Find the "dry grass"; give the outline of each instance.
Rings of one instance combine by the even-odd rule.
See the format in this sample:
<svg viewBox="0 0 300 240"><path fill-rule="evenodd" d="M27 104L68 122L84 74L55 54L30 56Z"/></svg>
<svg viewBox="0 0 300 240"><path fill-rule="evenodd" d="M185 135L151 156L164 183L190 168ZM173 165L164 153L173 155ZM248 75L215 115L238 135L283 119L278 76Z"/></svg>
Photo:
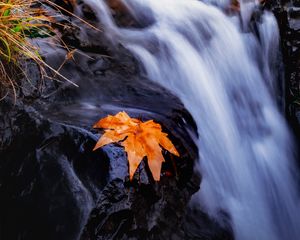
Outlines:
<svg viewBox="0 0 300 240"><path fill-rule="evenodd" d="M25 59L30 59L36 63L39 67L42 75L46 72L45 69L47 68L53 71L58 75L68 81L69 80L60 75L57 70L53 69L45 63L39 54L37 47L32 44L31 38L42 37L50 37L55 35L54 29L52 29L51 24L55 19L44 9L42 4L47 3L53 6L52 0L43 0L43 3L39 0L0 0L0 95L1 93L0 100L11 92L12 92L16 99L18 84L18 74L24 74L19 63Z"/></svg>

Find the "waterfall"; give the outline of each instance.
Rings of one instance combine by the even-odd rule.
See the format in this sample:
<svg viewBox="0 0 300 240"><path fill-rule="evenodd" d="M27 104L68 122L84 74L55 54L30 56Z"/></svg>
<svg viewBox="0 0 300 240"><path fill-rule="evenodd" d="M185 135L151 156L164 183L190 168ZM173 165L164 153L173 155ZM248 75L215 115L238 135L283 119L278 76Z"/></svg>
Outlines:
<svg viewBox="0 0 300 240"><path fill-rule="evenodd" d="M149 23L144 27L128 29L117 27L112 18L106 5L100 0L85 0L95 12L106 29L106 33L111 41L120 42L137 57L143 67L148 78L160 84L171 91L180 98L197 123L199 138L197 143L200 157L197 167L203 176L200 190L193 199L195 204L199 204L210 216L220 222L229 220L236 240L298 240L300 235L299 198L296 185L295 166L293 152L293 144L287 126L276 105L274 93L276 87L274 63L278 49L278 31L276 21L271 13L266 12L262 15L256 32L251 30L251 14L255 6L254 2L241 4L241 17L236 14L229 17L218 7L195 0L129 0L124 2L135 18ZM231 1L221 1L222 9ZM230 219L224 219L222 212L226 212Z"/></svg>

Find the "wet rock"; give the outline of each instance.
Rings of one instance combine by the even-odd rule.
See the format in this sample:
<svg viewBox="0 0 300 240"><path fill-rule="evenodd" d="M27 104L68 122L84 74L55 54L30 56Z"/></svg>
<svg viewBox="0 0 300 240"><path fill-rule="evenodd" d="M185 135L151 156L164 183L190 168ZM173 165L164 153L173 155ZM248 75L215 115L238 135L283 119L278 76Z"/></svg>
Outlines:
<svg viewBox="0 0 300 240"><path fill-rule="evenodd" d="M233 239L229 233L212 221L199 210L192 219L188 205L191 197L200 187L200 174L193 171L195 161L198 157L198 150L194 142L197 137L197 129L192 118L178 99L165 89L145 78L134 57L120 45L111 45L104 35L79 23L75 19L78 29L75 31L64 31L64 39L76 49L72 58L67 58L66 50L44 42L36 42L41 48L44 59L71 82L65 80L55 73L49 71L48 76L55 80L43 79L31 67L28 72L32 84L23 84L15 106L9 98L0 102L0 239L20 239L24 240L43 239L48 240L137 239ZM133 182L129 182L126 154L120 146L112 144L93 152L93 147L100 134L90 128L99 119L124 110L131 116L145 120L152 119L161 124L181 154L180 158L173 158L164 151L166 162L163 166L161 181L157 184L153 180L146 161L142 162L135 175ZM90 13L90 22L95 20ZM90 10L85 8L85 15Z"/></svg>
<svg viewBox="0 0 300 240"><path fill-rule="evenodd" d="M106 186L94 210L92 211L90 219L81 238L82 240L93 239L171 239L170 236L175 235L182 220L189 197L193 193L197 187L192 185L188 187L178 187L176 180L164 177L159 184L150 184L144 183L128 188L121 179L116 179Z"/></svg>
<svg viewBox="0 0 300 240"><path fill-rule="evenodd" d="M86 220L93 203L91 193L84 184L84 180L103 184L101 172L102 166L106 161L100 161L100 156L85 154L79 151L86 144L91 148L93 141L85 134L68 127L52 123L42 118L32 107L14 106L2 102L0 108L1 114L0 129L1 135L0 160L0 196L1 200L0 209L1 213L0 220L0 239L76 239L80 233L81 226ZM81 180L78 176L86 169L82 168L78 171L72 167L80 162L94 160L91 164L98 168L98 175L85 175Z"/></svg>
<svg viewBox="0 0 300 240"><path fill-rule="evenodd" d="M166 154L167 162L164 166L163 173L169 176L162 176L162 181L155 185L145 161L140 167L135 177L134 183L128 182L128 168L126 156L122 148L115 145L109 145L95 152L91 152L97 137L87 126L92 126L93 117L85 119L90 123L83 121L75 122L72 115L69 119L67 112L60 110L54 102L38 100L29 104L25 100L14 106L6 100L0 106L1 117L0 126L1 139L0 158L0 197L1 201L0 232L1 239L77 239L81 234L83 228L89 218L88 224L84 232L82 239L87 237L99 230L94 237L101 236L108 240L114 234L132 235L139 238L148 231L148 224L161 228L166 237L182 218L188 201L192 194L199 188L199 178L193 176L193 159L179 139L174 139L179 150L182 154L182 158L173 160ZM142 218L141 225L130 228L120 229L126 221L140 223ZM51 106L50 110L42 111L40 107ZM54 104L60 113L55 117L54 109ZM171 228L167 226L168 221L172 222ZM103 214L107 219L104 225ZM62 101L64 95L57 97ZM172 164L175 160L177 168ZM104 110L107 114L111 109ZM95 207L90 217L90 211ZM103 228L97 227L103 223ZM174 120L163 120L172 122Z"/></svg>
<svg viewBox="0 0 300 240"><path fill-rule="evenodd" d="M277 19L280 31L282 52L283 56L283 60L285 68L286 96L286 113L289 121L298 140L300 139L300 123L296 116L300 111L299 98L300 100L300 90L299 86L300 76L300 16L298 1L288 1L282 2L273 0L269 2L269 7L274 13Z"/></svg>
<svg viewBox="0 0 300 240"><path fill-rule="evenodd" d="M234 239L234 238L230 224L227 220L223 227L215 221L213 221L204 213L198 207L192 206L187 210L183 223L182 227L184 234L182 239L200 239L223 240L230 240ZM224 220L229 218L224 212Z"/></svg>
<svg viewBox="0 0 300 240"><path fill-rule="evenodd" d="M107 56L94 52L84 52L78 49L74 54L74 58L66 60L66 52L62 49L40 42L46 62L56 69L60 68L60 72L79 87L74 86L50 71L48 75L57 80L42 79L34 70L34 65L28 72L32 83L22 85L16 104L12 104L9 97L0 103L0 200L0 239L51 239L64 240L85 239L110 239L114 236L140 238L144 236L156 239L160 235L168 238L182 222L190 196L199 188L200 179L193 171L194 162L197 158L197 148L192 140L196 137L196 128L193 120L178 99L166 90L142 76L134 58L124 49L120 47ZM122 148L112 144L93 153L92 149L99 135L91 127L98 119L125 109L133 117L138 117L144 120L153 119L162 124L181 154L181 158L173 158L165 152L166 162L163 167L161 183L154 183L146 162L142 163L138 170L133 183L129 183L127 158Z"/></svg>
<svg viewBox="0 0 300 240"><path fill-rule="evenodd" d="M72 14L69 14L74 12L75 5L76 5L78 1L76 0L53 0L55 1L51 1L55 4L60 7L60 9L65 15L70 16L70 15Z"/></svg>

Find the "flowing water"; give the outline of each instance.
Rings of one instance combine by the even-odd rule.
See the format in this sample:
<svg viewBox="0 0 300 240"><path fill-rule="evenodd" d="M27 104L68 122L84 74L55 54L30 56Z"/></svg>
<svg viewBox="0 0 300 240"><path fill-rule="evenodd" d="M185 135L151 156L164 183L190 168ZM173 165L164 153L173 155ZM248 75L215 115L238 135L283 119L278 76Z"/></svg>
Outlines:
<svg viewBox="0 0 300 240"><path fill-rule="evenodd" d="M192 200L211 216L220 222L229 221L233 230L235 238L239 240L297 240L300 236L299 198L296 189L296 181L292 170L295 169L292 142L285 122L278 109L276 102L276 62L278 50L278 31L276 21L271 13L265 12L256 26L251 17L255 7L255 2L241 3L241 15L225 15L223 10L228 6L228 1L206 1L206 3L194 0L129 0L124 2L136 19L147 26L143 28L129 29L117 27L111 17L107 7L102 0L86 0L103 24L110 39L115 42L121 41L139 60L147 76L165 87L177 95L192 115L197 123L199 135L198 145L200 158L197 168L203 176L201 189ZM224 211L229 219L224 217Z"/></svg>

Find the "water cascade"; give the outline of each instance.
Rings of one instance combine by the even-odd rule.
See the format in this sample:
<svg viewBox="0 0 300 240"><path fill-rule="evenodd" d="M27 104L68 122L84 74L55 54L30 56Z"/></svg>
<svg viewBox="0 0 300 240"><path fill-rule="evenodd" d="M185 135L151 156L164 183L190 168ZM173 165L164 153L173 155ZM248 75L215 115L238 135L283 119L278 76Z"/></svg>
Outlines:
<svg viewBox="0 0 300 240"><path fill-rule="evenodd" d="M299 198L296 189L296 183L293 171L294 167L293 145L288 129L276 103L276 59L278 48L278 31L275 17L270 13L265 11L256 27L256 31L251 31L251 15L255 8L255 2L241 3L241 12L230 16L223 13L229 2L202 2L194 0L129 0L124 2L138 21L144 22L145 27L128 29L117 27L105 3L100 0L86 0L103 23L110 41L120 42L135 55L140 62L148 78L157 82L178 96L192 115L197 124L199 134L198 145L200 158L197 167L203 176L200 190L194 198L194 204L198 204L213 218L221 222L230 221L236 240L296 240L300 234ZM229 218L224 218L224 211Z"/></svg>

